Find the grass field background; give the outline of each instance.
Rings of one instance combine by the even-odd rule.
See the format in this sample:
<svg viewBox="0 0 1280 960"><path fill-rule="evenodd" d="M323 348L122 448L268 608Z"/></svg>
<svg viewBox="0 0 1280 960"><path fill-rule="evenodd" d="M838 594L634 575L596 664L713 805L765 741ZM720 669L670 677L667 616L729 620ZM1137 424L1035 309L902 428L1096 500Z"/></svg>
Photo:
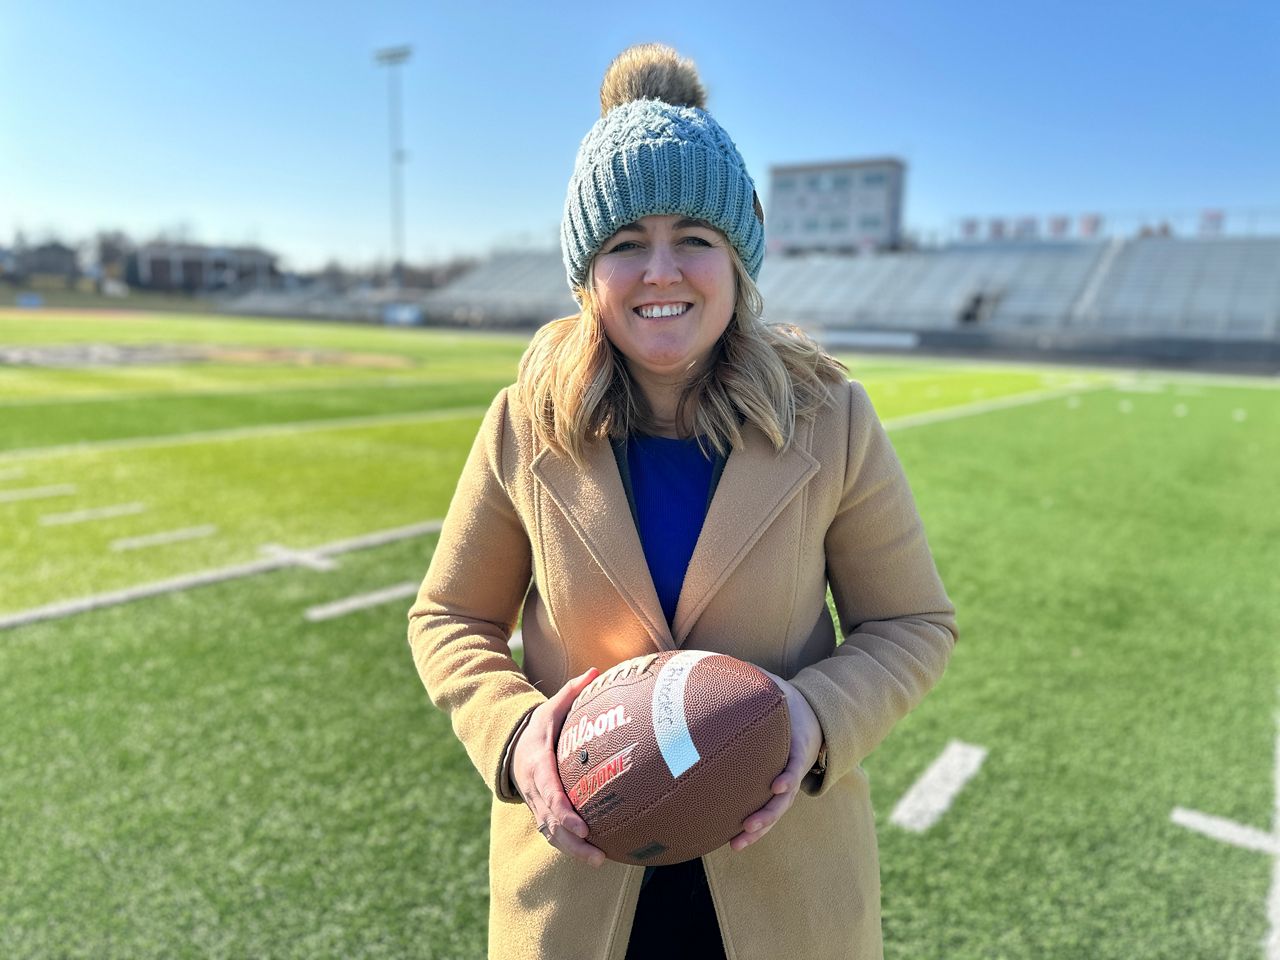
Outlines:
<svg viewBox="0 0 1280 960"><path fill-rule="evenodd" d="M1274 831L1280 547L1280 392L1272 381L845 356L874 399L910 476L944 581L959 610L962 636L944 681L867 762L879 823L887 958L1262 958L1275 857L1219 842L1170 822L1175 805ZM405 599L316 623L303 618L308 607L422 578L435 543L431 533L341 555L334 570L297 567L0 630L0 957L483 957L488 796L444 718L426 701L405 644ZM0 312L0 347L167 344L218 347L202 362L67 368L0 366L0 615L256 559L269 544L298 550L442 517L485 403L514 374L521 338L187 317L80 315ZM922 835L889 824L888 812L951 739L984 746L989 758L939 823ZM125 552L110 549L116 540L199 525L217 530L199 539ZM142 503L129 514L69 523L68 513Z"/></svg>

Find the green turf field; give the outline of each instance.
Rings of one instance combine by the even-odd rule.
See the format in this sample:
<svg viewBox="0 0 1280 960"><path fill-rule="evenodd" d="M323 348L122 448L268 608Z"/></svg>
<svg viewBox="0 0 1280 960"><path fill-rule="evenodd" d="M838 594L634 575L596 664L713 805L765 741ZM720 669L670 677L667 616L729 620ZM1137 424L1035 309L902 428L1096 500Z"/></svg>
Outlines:
<svg viewBox="0 0 1280 960"><path fill-rule="evenodd" d="M208 571L240 569L239 578L0 629L0 957L483 957L488 797L443 717L429 705L408 655L404 598L312 623L307 609L421 579L435 542L412 526L441 518L485 403L514 373L520 338L195 317L79 315L0 311L0 348L71 349L91 344L209 347L199 361L64 367L0 365L0 623L61 603ZM1280 662L1280 389L1271 381L846 356L870 392L908 470L944 580L959 609L962 637L944 681L867 762L880 831L886 957L890 960L1024 958L1269 958L1262 942L1280 921L1280 856L1263 848L1280 834L1276 776ZM934 826L919 834L893 824L891 811L950 741L984 747L987 759ZM1235 826L1225 841L1172 821L1177 807ZM385 530L394 536L377 547L325 546ZM244 574L255 561L284 554L277 570Z"/></svg>

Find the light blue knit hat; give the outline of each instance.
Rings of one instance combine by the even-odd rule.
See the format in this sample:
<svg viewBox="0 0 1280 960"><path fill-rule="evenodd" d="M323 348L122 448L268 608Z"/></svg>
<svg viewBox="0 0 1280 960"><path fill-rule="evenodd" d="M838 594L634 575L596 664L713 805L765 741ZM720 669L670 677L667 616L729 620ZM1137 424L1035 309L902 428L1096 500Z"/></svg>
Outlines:
<svg viewBox="0 0 1280 960"><path fill-rule="evenodd" d="M576 291L586 284L590 262L606 240L622 226L650 215L680 214L705 221L722 231L734 246L753 280L758 278L765 252L763 222L757 215L754 183L737 148L722 127L698 103L672 104L684 90L672 97L658 72L641 70L639 76L625 78L624 84L642 97L610 106L602 90L603 114L582 141L568 187L561 229L562 254L570 287ZM656 50L688 70L700 101L701 89L691 63L679 60L672 50L654 45L640 50ZM614 61L621 64L629 51Z"/></svg>

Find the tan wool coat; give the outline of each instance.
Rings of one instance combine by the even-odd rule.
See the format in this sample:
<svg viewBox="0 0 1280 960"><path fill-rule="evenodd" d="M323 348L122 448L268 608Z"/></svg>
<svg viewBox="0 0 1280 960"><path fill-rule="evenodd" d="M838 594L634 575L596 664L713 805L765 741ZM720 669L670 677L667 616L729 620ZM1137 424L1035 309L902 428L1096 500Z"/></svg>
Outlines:
<svg viewBox="0 0 1280 960"><path fill-rule="evenodd" d="M538 442L512 389L499 393L483 422L445 520L437 548L410 616L409 642L431 700L450 715L454 729L491 792L489 957L504 960L624 960L644 869L608 861L597 870L557 851L543 839L509 780L506 752L530 712L571 677L653 651L687 648L729 653L790 679L811 704L828 744L826 775L809 777L793 805L763 838L739 853L723 846L702 860L729 960L771 960L787 957L869 960L882 957L878 856L868 782L860 764L940 678L956 640L955 615L939 579L904 472L863 388L854 381L816 416L800 420L795 441L779 456L753 426L729 455L698 539L669 629L653 585L610 444L593 443L585 470ZM512 657L507 642L523 610L524 669ZM829 583L845 636L839 646L825 600Z"/></svg>

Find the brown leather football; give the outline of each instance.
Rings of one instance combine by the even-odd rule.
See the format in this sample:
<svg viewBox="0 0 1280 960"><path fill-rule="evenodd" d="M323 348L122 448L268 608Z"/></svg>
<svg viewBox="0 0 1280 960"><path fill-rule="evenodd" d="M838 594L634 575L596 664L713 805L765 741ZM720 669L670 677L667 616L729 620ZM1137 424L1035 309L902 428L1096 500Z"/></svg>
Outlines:
<svg viewBox="0 0 1280 960"><path fill-rule="evenodd" d="M791 730L783 692L761 669L730 656L693 649L648 655L624 661L596 678L576 699L562 729L558 746L558 769L570 801L589 826L588 841L615 861L640 865L665 865L705 855L741 832L743 821L771 799L771 784L788 762Z"/></svg>

